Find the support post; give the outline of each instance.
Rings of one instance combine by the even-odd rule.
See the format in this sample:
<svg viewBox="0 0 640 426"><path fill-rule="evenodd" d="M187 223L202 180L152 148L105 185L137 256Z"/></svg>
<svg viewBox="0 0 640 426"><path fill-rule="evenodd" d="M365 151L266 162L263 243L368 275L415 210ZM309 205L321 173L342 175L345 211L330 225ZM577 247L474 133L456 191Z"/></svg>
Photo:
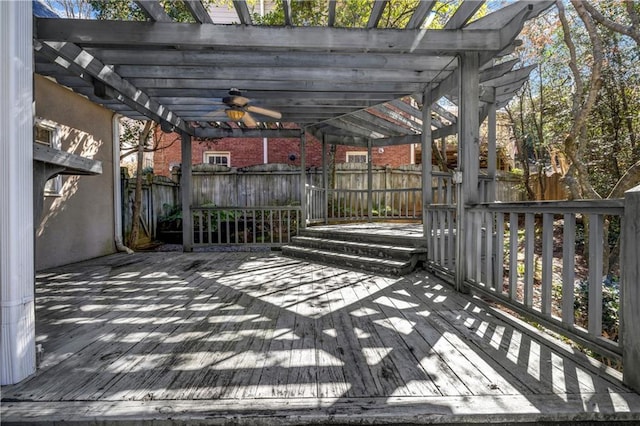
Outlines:
<svg viewBox="0 0 640 426"><path fill-rule="evenodd" d="M463 292L469 292L464 283L466 276L466 272L472 269L474 256L466 251L473 247L473 229L480 224L470 222L478 219L475 214L472 220L466 213L466 206L478 203L479 141L479 53L463 53L460 58L458 137L458 186L456 230L456 290Z"/></svg>
<svg viewBox="0 0 640 426"><path fill-rule="evenodd" d="M432 166L432 148L431 113L433 100L431 96L431 86L428 84L424 91L423 98L423 102L422 121L423 125L421 139L421 160L422 182L422 212L423 238L433 238L430 231L431 225L428 221L428 210L433 201L432 176L433 167ZM427 255L431 258L432 252Z"/></svg>
<svg viewBox="0 0 640 426"><path fill-rule="evenodd" d="M300 192L301 202L301 220L299 226L302 229L306 228L307 220L307 202L306 179L306 134L303 130L300 136L300 168L301 178L300 184L301 188Z"/></svg>
<svg viewBox="0 0 640 426"><path fill-rule="evenodd" d="M489 104L489 108L487 120L488 130L488 155L487 170L488 176L491 180L488 187L487 199L482 201L490 202L494 202L496 198L497 148L496 137L496 114L495 93L493 101Z"/></svg>
<svg viewBox="0 0 640 426"><path fill-rule="evenodd" d="M182 222L183 252L189 252L193 251L193 219L191 210L192 204L192 151L191 136L185 132L181 132L181 180L180 185L181 191L182 213L183 218Z"/></svg>
<svg viewBox="0 0 640 426"><path fill-rule="evenodd" d="M36 371L35 333L34 219L33 186L33 101L32 2L0 2L0 91L3 95L0 99L0 126L3 132L3 139L0 145L0 251L0 384L5 385L18 383Z"/></svg>
<svg viewBox="0 0 640 426"><path fill-rule="evenodd" d="M640 185L634 188L625 192L624 213L621 236L621 291L620 298L622 302L621 331L622 336L623 376L624 383L635 391L640 393L640 264L637 259L640 251L640 223L638 219L640 215Z"/></svg>
<svg viewBox="0 0 640 426"><path fill-rule="evenodd" d="M372 156L372 141L369 137L367 140L367 204L367 214L368 222L373 222L373 197L372 191L373 187L372 164L373 163Z"/></svg>
<svg viewBox="0 0 640 426"><path fill-rule="evenodd" d="M327 157L326 147L327 148L326 138L324 134L322 134L322 168L323 190L323 209L324 223L327 224L328 222L328 209L329 191L328 184Z"/></svg>

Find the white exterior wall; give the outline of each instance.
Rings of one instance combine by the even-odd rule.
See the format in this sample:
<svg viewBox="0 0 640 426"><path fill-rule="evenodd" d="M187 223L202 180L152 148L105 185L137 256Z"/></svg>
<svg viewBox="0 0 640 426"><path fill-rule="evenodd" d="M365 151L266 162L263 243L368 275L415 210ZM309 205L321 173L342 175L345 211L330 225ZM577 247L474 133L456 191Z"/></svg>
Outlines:
<svg viewBox="0 0 640 426"><path fill-rule="evenodd" d="M0 127L3 133L0 143L0 263L1 342L0 377L2 385L17 383L35 372L36 361L35 352L34 269L33 184L33 151L32 72L33 68L32 39L32 1L12 2L1 1L0 7Z"/></svg>
<svg viewBox="0 0 640 426"><path fill-rule="evenodd" d="M35 265L37 270L58 266L110 254L115 252L114 176L115 172L113 150L114 129L113 120L114 113L80 96L44 77L35 74L34 79L36 116L58 125L62 150L102 162L102 174L97 176L64 176L61 196L45 197L42 216L36 219Z"/></svg>

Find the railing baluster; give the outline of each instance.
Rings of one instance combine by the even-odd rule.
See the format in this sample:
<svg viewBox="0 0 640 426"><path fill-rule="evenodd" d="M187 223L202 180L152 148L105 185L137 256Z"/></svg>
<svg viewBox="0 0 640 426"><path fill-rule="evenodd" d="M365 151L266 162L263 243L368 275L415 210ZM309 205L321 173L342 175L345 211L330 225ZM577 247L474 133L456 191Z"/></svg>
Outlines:
<svg viewBox="0 0 640 426"><path fill-rule="evenodd" d="M499 293L503 293L504 283L503 275L504 271L504 236L505 232L504 225L504 213L500 212L497 212L495 218L495 232L496 236L494 269L495 281L493 288L497 290Z"/></svg>
<svg viewBox="0 0 640 426"><path fill-rule="evenodd" d="M542 283L541 288L542 292L541 297L541 310L544 315L551 316L552 310L553 258L554 215L550 213L543 213L543 220L542 247Z"/></svg>
<svg viewBox="0 0 640 426"><path fill-rule="evenodd" d="M535 215L532 213L525 213L525 262L524 285L524 304L530 309L533 305L534 274L535 274L534 265L535 231Z"/></svg>
<svg viewBox="0 0 640 426"><path fill-rule="evenodd" d="M450 209L447 212L448 222L447 245L448 252L447 256L448 262L448 268L453 271L455 269L455 265L456 259L454 254L455 252L455 241L457 237L455 233L456 226L454 216L454 211Z"/></svg>
<svg viewBox="0 0 640 426"><path fill-rule="evenodd" d="M207 243L211 244L213 243L212 236L212 230L213 226L212 219L212 213L214 213L210 210L207 210L207 222L208 226L207 231Z"/></svg>
<svg viewBox="0 0 640 426"><path fill-rule="evenodd" d="M567 326L574 326L574 305L575 297L574 293L575 279L575 237L576 233L575 214L568 213L564 215L563 228L563 254L562 307L562 322Z"/></svg>
<svg viewBox="0 0 640 426"><path fill-rule="evenodd" d="M490 288L495 289L496 285L493 276L493 214L488 211L484 214L485 220L485 276L486 274L485 282Z"/></svg>
<svg viewBox="0 0 640 426"><path fill-rule="evenodd" d="M283 229L282 231L283 224L282 215L282 210L279 209L278 212L278 219L279 237L279 243L280 243L284 242L282 240Z"/></svg>
<svg viewBox="0 0 640 426"><path fill-rule="evenodd" d="M517 265L518 267L518 252L519 248L518 243L518 213L510 213L509 220L510 245L509 264L509 298L514 301L517 301L518 273Z"/></svg>
<svg viewBox="0 0 640 426"><path fill-rule="evenodd" d="M199 239L198 244L203 244L204 243L203 238L203 211L198 209L196 214L198 219L198 235Z"/></svg>
<svg viewBox="0 0 640 426"><path fill-rule="evenodd" d="M440 263L444 266L447 260L446 257L446 240L447 236L445 231L446 223L446 219L447 211L438 211L439 244L440 246L439 250L440 256Z"/></svg>
<svg viewBox="0 0 640 426"><path fill-rule="evenodd" d="M603 271L602 267L603 251L603 216L595 214L589 214L589 228L588 232L589 238L589 286L588 317L588 332L595 337L600 337L602 334L602 283Z"/></svg>
<svg viewBox="0 0 640 426"><path fill-rule="evenodd" d="M471 229L474 234L474 242L472 251L474 260L473 263L473 270L472 275L477 283L482 282L481 274L482 270L482 213L477 213L469 214L471 225Z"/></svg>

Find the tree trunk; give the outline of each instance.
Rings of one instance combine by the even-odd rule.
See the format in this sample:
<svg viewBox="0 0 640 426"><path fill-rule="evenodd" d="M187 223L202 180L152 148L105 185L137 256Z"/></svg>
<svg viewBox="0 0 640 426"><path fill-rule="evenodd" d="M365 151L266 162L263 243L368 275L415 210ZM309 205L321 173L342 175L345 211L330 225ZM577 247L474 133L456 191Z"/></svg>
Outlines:
<svg viewBox="0 0 640 426"><path fill-rule="evenodd" d="M592 45L593 62L588 89L586 90L581 75L575 45L571 37L571 30L565 12L562 0L556 2L563 30L565 43L570 53L569 66L571 70L575 86L575 91L572 108L573 120L569 134L565 138L564 145L565 153L569 159L571 164L564 179L569 191L571 199L601 198L590 183L587 169L583 159L586 142L586 126L588 117L594 106L602 83L601 76L603 61L603 53L602 44L589 14L580 0L570 0L584 24Z"/></svg>
<svg viewBox="0 0 640 426"><path fill-rule="evenodd" d="M146 142L153 124L153 121L146 121L143 129L139 135L138 141L137 154L136 184L134 198L134 202L132 214L132 227L128 247L135 249L138 241L140 228L140 219L142 207L142 178L143 162Z"/></svg>

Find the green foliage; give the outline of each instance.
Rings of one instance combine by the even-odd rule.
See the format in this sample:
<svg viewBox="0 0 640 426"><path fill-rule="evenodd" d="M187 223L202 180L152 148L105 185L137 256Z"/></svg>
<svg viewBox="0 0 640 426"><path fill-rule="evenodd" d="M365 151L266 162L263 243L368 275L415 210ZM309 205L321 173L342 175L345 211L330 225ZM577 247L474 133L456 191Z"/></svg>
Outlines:
<svg viewBox="0 0 640 426"><path fill-rule="evenodd" d="M335 27L355 27L361 28L366 26L374 3L369 0L338 0L336 6ZM290 2L291 9L292 23L297 26L326 26L328 21L328 9L326 0L311 0L307 1L296 1ZM396 0L388 3L384 10L378 25L379 28L405 28L421 0ZM453 12L459 1L455 0L445 0L437 2L432 11L432 20L428 21L430 28L441 28ZM266 25L284 25L284 15L283 4L281 0L276 0L274 9L263 16L254 12L253 19L255 23ZM487 12L486 6L483 6L478 14L481 15Z"/></svg>
<svg viewBox="0 0 640 426"><path fill-rule="evenodd" d="M584 25L571 6L567 5L566 10L570 22L571 37L575 44L580 81L575 81L569 67L569 51L563 40L563 32L554 9L527 23L521 36L524 42L517 55L525 64L534 63L540 64L532 73L530 83L509 106L517 136L528 142L530 147L536 147L542 151L535 154L530 148L528 157L533 161L542 161L545 166L553 165L543 151L563 152L565 139L573 123L574 102L583 102L575 96L577 85L582 84L588 90L593 61L592 45ZM598 100L587 120L585 132L580 137L581 145L577 160L584 164L589 176L589 182L602 197L607 197L617 182L631 166L640 160L640 93L640 74L637 67L640 56L640 47L628 37L598 25L598 33L603 45L604 63ZM623 25L631 24L623 2L600 2L592 4L604 15Z"/></svg>
<svg viewBox="0 0 640 426"><path fill-rule="evenodd" d="M614 341L618 341L619 334L620 308L620 298L619 277L608 277L603 281L602 290L602 311L603 315L602 320L603 335L608 338ZM579 281L575 287L574 312L576 324L585 328L588 328L589 292L589 285L588 281Z"/></svg>
<svg viewBox="0 0 640 426"><path fill-rule="evenodd" d="M106 20L119 20L146 21L147 17L136 3L126 0L91 0L90 4L94 11L97 19ZM163 7L166 13L174 20L178 22L191 23L196 22L186 7L183 1L167 0L160 0L160 3ZM214 3L214 0L203 0L203 4L205 8Z"/></svg>

